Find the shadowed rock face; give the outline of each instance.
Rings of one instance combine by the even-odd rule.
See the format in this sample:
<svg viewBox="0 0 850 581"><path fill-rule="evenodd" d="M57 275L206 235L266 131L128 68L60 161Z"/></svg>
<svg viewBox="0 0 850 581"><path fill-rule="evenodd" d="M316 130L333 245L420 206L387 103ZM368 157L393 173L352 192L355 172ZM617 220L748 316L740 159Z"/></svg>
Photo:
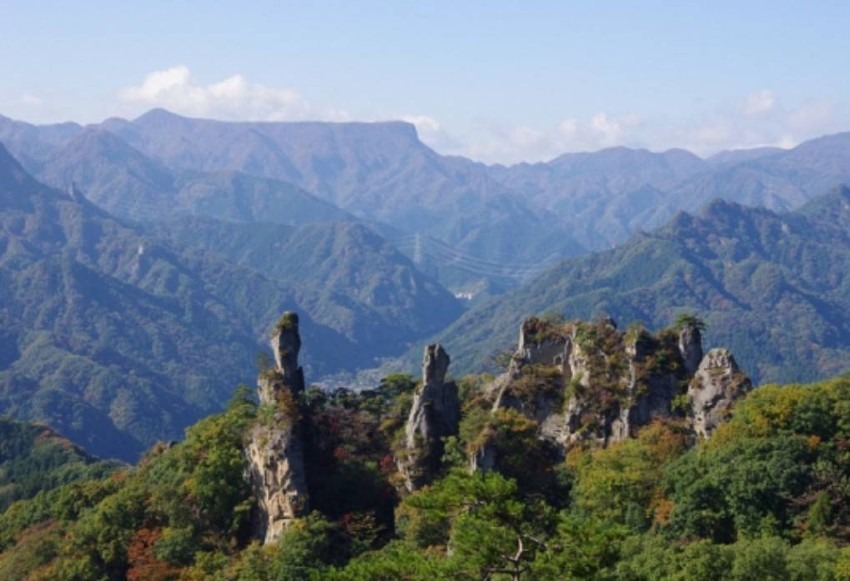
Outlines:
<svg viewBox="0 0 850 581"><path fill-rule="evenodd" d="M405 430L405 447L398 462L398 466L408 490L412 491L430 482L440 468L443 451L443 438L457 434L460 415L457 387L453 382L446 383L445 378L451 360L441 345L433 344L426 347L423 359L423 386L415 395Z"/></svg>
<svg viewBox="0 0 850 581"><path fill-rule="evenodd" d="M301 346L301 340L299 332L299 319L297 314L292 312L286 312L278 322L276 334L272 337L272 346L277 368L282 374L284 383L295 393L301 393L304 389L304 381L302 368L298 365L298 357Z"/></svg>
<svg viewBox="0 0 850 581"><path fill-rule="evenodd" d="M298 328L298 316L294 313L285 313L278 323L277 330L271 341L277 367L262 373L258 380L258 387L261 410L271 408L270 413L261 413L256 425L252 429L246 452L249 462L249 475L258 503L258 514L254 524L255 535L265 543L274 542L294 519L306 516L309 510L309 502L304 464L304 447L301 433L298 394L304 390L303 372L297 361L301 343Z"/></svg>
<svg viewBox="0 0 850 581"><path fill-rule="evenodd" d="M679 350L687 373L691 375L695 373L703 358L702 341L700 329L696 325L690 324L685 324L680 331L679 338Z"/></svg>
<svg viewBox="0 0 850 581"><path fill-rule="evenodd" d="M693 416L693 430L704 439L710 437L716 427L727 419L734 402L748 392L752 387L749 378L741 372L729 349L712 349L706 354L689 386L688 395L690 397Z"/></svg>

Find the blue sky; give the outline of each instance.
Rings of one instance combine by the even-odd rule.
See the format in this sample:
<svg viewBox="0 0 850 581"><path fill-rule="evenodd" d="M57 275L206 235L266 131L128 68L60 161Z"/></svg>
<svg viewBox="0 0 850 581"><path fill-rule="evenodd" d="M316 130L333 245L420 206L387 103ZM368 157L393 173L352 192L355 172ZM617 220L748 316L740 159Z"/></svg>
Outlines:
<svg viewBox="0 0 850 581"><path fill-rule="evenodd" d="M488 162L538 161L563 153L623 145L661 150L681 146L705 156L721 149L770 145L790 146L817 135L850 130L850 34L850 3L841 1L797 2L770 1L516 2L497 1L421 2L146 1L142 2L0 0L0 114L37 123L64 121L95 122L114 115L131 118L157 105L188 115L228 119L365 121L402 118L416 123L422 138L440 152L465 155Z"/></svg>

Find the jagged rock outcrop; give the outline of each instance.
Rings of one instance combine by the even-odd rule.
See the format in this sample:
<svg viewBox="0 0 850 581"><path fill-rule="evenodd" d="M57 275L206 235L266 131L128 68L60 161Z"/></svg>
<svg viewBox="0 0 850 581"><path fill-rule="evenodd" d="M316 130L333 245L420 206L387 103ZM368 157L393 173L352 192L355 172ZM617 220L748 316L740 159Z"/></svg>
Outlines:
<svg viewBox="0 0 850 581"><path fill-rule="evenodd" d="M298 396L304 389L303 371L298 364L298 354L301 346L297 314L288 312L280 318L271 341L276 364L274 368L264 371L257 380L260 403L257 422L252 429L246 451L249 464L249 476L258 504L258 514L254 525L255 535L265 543L273 542L278 538L292 520L306 515L309 509L307 482L304 464L304 445L301 430Z"/></svg>
<svg viewBox="0 0 850 581"><path fill-rule="evenodd" d="M752 386L748 377L740 371L734 358L729 350L716 348L709 351L703 359L690 383L687 393L690 399L693 418L693 430L704 439L710 437L715 428L726 419L735 401L750 390Z"/></svg>
<svg viewBox="0 0 850 581"><path fill-rule="evenodd" d="M540 438L549 441L564 453L572 446L582 442L602 446L634 436L638 429L659 418L678 418L683 422L691 422L695 433L707 438L738 397L748 390L751 383L737 367L728 351L715 349L704 357L699 321L688 316L678 330L668 329L654 335L636 326L622 333L610 318L594 322L555 323L533 318L523 323L517 349L506 372L495 379L484 393L492 402L492 414L501 409L512 409L537 422ZM498 466L498 445L485 438L470 454L470 470L487 470Z"/></svg>
<svg viewBox="0 0 850 581"><path fill-rule="evenodd" d="M457 387L454 383L444 381L451 360L441 345L433 344L426 347L423 359L423 385L414 395L412 406L405 428L404 448L398 460L398 466L406 488L410 491L418 489L431 481L439 469L443 452L443 438L457 434L460 415Z"/></svg>

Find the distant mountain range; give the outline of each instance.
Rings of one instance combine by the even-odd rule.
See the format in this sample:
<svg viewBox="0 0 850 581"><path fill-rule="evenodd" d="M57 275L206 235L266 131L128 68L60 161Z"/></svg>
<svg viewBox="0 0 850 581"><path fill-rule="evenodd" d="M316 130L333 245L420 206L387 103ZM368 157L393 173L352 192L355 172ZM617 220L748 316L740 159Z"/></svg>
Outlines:
<svg viewBox="0 0 850 581"><path fill-rule="evenodd" d="M679 213L666 227L641 234L615 249L567 260L518 290L467 313L436 338L448 348L460 369L474 369L510 344L517 324L526 316L552 311L569 319L611 316L623 326L637 320L657 329L666 326L684 311L697 315L708 323L707 342L730 347L749 376L760 382L799 381L835 374L850 368L850 189L841 187L793 212L780 214L761 208L750 208L720 199L711 203L697 215Z"/></svg>
<svg viewBox="0 0 850 581"><path fill-rule="evenodd" d="M36 126L0 117L0 139L33 175L62 190L74 183L94 201L118 216L155 220L178 212L234 220L288 223L293 215L303 215L300 221L359 219L391 229L399 247L456 292L496 294L525 282L559 259L617 245L635 232L661 226L680 210L695 211L716 197L779 211L793 210L815 196L850 180L850 134L839 134L808 141L789 151L773 148L723 152L705 160L679 149L659 153L618 147L591 153L565 154L545 163L487 166L464 158L440 155L419 142L414 127L408 123L232 122L185 118L157 108L132 121L112 119L86 127L74 124Z"/></svg>
<svg viewBox="0 0 850 581"><path fill-rule="evenodd" d="M0 116L0 163L0 412L45 421L99 455L130 459L156 439L178 437L188 423L221 407L234 385L255 375L249 365L274 319L286 308L301 312L309 381L375 367L433 336L448 344L456 371L480 369L493 354L509 345L520 319L554 307L570 318L606 313L625 323L638 319L658 328L686 309L709 321L708 339L730 346L755 381L810 379L846 370L850 330L848 318L846 189L833 190L850 180L850 133L823 137L787 150L772 148L724 152L704 160L682 149L656 153L619 147L592 153L565 154L545 163L492 166L436 153L419 141L413 126L405 123L252 123L191 119L156 109L134 120L112 119L88 127L72 123L39 127Z"/></svg>
<svg viewBox="0 0 850 581"><path fill-rule="evenodd" d="M297 239L309 243L312 256L284 245L295 229L287 226L249 227L239 239L237 224L225 227L208 218L202 225L187 223L170 231L170 241L139 225L116 219L74 191L66 194L38 183L0 146L0 387L0 412L18 417L43 420L100 456L130 459L157 439L178 438L186 425L221 407L239 382L250 381L256 372L250 363L265 343L264 336L283 310L301 311L304 338L312 336L304 354L311 380L333 372L376 366L376 358L397 355L409 343L442 328L461 312L454 296L416 270L411 262L371 231L355 223L318 225ZM219 237L233 245L218 244L215 252L203 250L202 236ZM191 247L180 240L181 232L198 241ZM336 284L322 268L341 278ZM267 275L250 267L269 268Z"/></svg>

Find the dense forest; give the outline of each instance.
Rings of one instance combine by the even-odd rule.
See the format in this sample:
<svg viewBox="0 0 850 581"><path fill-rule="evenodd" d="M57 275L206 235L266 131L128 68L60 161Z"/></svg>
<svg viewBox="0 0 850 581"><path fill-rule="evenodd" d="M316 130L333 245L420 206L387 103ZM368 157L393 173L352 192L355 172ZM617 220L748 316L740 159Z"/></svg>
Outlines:
<svg viewBox="0 0 850 581"><path fill-rule="evenodd" d="M14 467L18 481L33 482L27 475L39 473L42 486L22 489L0 519L0 577L39 579L683 579L850 579L850 375L808 385L762 386L738 400L729 417L706 439L693 437L687 412L661 417L635 431L634 437L601 445L582 440L560 456L540 434L540 425L527 415L506 407L490 414L482 403L493 376L465 376L455 381L461 410L458 434L443 439L440 467L429 484L407 491L396 461L403 454L405 421L422 384L401 374L387 376L376 389L360 392L307 389L279 404L302 432L311 512L290 522L277 542L261 544L254 534L257 508L244 450L252 428L280 412L256 401L251 388L238 386L225 412L211 416L188 428L184 441L153 446L137 466L102 465L74 457L59 462L54 455L30 454L27 442L45 438L35 429L18 427L16 462L4 451L3 473ZM470 457L484 439L498 447L499 463L495 469L470 471ZM552 388L550 376L537 372L519 377L526 397ZM89 469L74 469L72 478L47 477L82 462ZM599 323L575 327L583 336L607 327ZM537 336L542 342L551 332L538 321Z"/></svg>

